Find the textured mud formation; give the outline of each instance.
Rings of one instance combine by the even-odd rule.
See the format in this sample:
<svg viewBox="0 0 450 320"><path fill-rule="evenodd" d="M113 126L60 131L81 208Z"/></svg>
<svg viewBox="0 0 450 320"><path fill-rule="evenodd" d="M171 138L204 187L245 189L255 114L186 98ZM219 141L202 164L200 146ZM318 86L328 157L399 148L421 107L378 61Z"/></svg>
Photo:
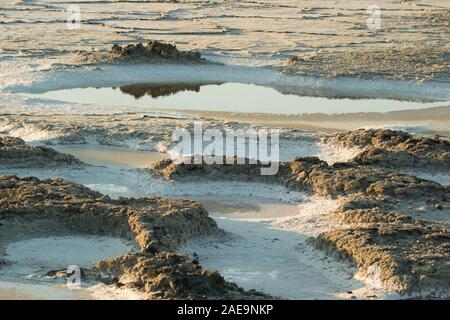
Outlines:
<svg viewBox="0 0 450 320"><path fill-rule="evenodd" d="M359 146L365 150L352 160L359 164L369 165L393 168L413 168L428 169L446 171L450 170L450 141L437 137L433 138L423 137L414 137L407 133L401 131L385 130L379 129L365 130L361 130L339 133L332 137L328 142L340 146Z"/></svg>
<svg viewBox="0 0 450 320"><path fill-rule="evenodd" d="M206 62L198 51L179 51L176 46L171 44L157 41L150 41L146 44L139 43L137 44L130 44L122 46L116 44L106 53L97 51L93 52L81 53L78 58L81 62L98 63L122 62L139 63L150 63L173 62L196 63Z"/></svg>
<svg viewBox="0 0 450 320"><path fill-rule="evenodd" d="M330 223L330 230L310 240L313 245L341 258L349 259L358 266L360 276L386 291L425 297L449 297L450 235L449 223L450 197L450 188L412 176L401 174L391 170L361 166L355 163L340 163L330 166L317 158L298 158L289 163L281 163L279 173L270 179L293 189L342 199L342 206L327 217ZM164 160L150 168L150 172L168 179L198 178L233 179L256 180L269 178L258 175L261 164L229 165L201 165L174 163L170 160Z"/></svg>
<svg viewBox="0 0 450 320"><path fill-rule="evenodd" d="M448 193L447 189L440 184L390 170L360 166L354 163L337 163L331 166L316 157L308 157L304 158L297 158L291 162L280 162L279 171L275 176L264 176L260 175L260 169L267 166L259 162L255 164L250 164L248 159L245 159L246 164L225 164L228 159L224 158L224 164L193 164L194 159L188 164L175 162L170 159L164 159L149 167L149 171L156 175L163 176L166 180L189 178L216 178L240 180L275 181L289 187L325 196L339 196L360 193L365 195L381 197L398 196L445 197Z"/></svg>
<svg viewBox="0 0 450 320"><path fill-rule="evenodd" d="M253 290L245 291L233 283L228 282L215 270L203 270L196 260L192 260L183 254L163 252L159 252L151 255L140 253L123 255L114 259L107 259L100 262L95 266L95 270L98 270L108 275L110 279L119 279L118 281L125 284L131 282L134 288L144 291L148 299L164 299L171 298L194 299L266 299L270 297Z"/></svg>
<svg viewBox="0 0 450 320"><path fill-rule="evenodd" d="M183 179L190 180L197 178L202 179L210 179L245 180L250 181L254 180L259 181L276 181L278 176L261 176L260 173L263 166L259 161L255 164L250 163L249 159L240 159L223 157L223 164L194 164L194 157L185 157L189 160L190 164L177 162L170 159L165 159L155 163L148 168L148 171L157 176L161 176L168 180L179 180ZM237 161L241 161L246 163L237 165ZM227 161L233 162L228 165ZM208 158L205 155L203 159Z"/></svg>
<svg viewBox="0 0 450 320"><path fill-rule="evenodd" d="M216 235L221 233L213 219L209 218L205 209L196 202L155 197L143 198L121 198L115 200L77 184L58 179L41 180L34 178L0 177L0 253L4 255L5 247L10 242L41 236L77 234L101 234L118 236L135 241L138 251L102 261L89 270L84 270L84 276L91 280L98 280L139 290L148 298L186 298L190 299L215 298L262 298L267 296L257 292L242 290L234 284L227 282L215 271L205 270L194 260L185 255L173 253L179 245L196 236ZM52 272L54 276L60 276L65 274Z"/></svg>
<svg viewBox="0 0 450 320"><path fill-rule="evenodd" d="M42 146L28 146L21 138L7 137L0 137L0 166L6 166L10 168L36 167L43 168L62 166L80 166L84 165L81 161L70 155L58 152L52 149Z"/></svg>

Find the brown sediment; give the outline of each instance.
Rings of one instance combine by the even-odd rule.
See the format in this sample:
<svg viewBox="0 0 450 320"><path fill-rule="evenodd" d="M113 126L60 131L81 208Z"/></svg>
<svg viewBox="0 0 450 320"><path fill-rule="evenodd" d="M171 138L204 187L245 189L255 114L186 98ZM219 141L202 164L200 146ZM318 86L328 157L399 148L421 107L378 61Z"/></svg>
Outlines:
<svg viewBox="0 0 450 320"><path fill-rule="evenodd" d="M449 246L450 234L449 230L437 225L422 226L413 224L386 223L378 225L365 227L352 227L323 233L310 241L315 247L326 251L332 256L350 259L359 266L359 275L374 282L379 282L379 285L404 294L428 298L448 298L450 293L449 276L450 252Z"/></svg>
<svg viewBox="0 0 450 320"><path fill-rule="evenodd" d="M193 201L169 199L160 197L112 199L78 184L58 179L41 180L32 177L21 179L10 175L10 177L0 177L0 253L4 254L5 246L10 242L39 236L85 234L101 234L118 236L132 240L137 244L138 252L126 254L115 258L103 260L85 273L90 280L101 280L139 290L148 298L182 298L193 299L222 298L268 298L268 296L255 291L245 291L234 284L226 281L215 271L205 270L194 260L183 254L174 253L177 247L193 237L222 234L215 222L201 205Z"/></svg>
<svg viewBox="0 0 450 320"><path fill-rule="evenodd" d="M359 164L395 168L417 168L431 170L436 170L445 172L450 170L450 141L437 137L432 138L426 137L414 137L407 133L400 131L377 129L368 130L360 129L362 130L351 131L336 134L326 141L332 144L346 147L353 146L357 146L365 149L352 160Z"/></svg>
<svg viewBox="0 0 450 320"><path fill-rule="evenodd" d="M298 158L291 162L280 163L280 169L277 175L270 178L260 176L261 163L240 165L213 165L174 163L170 160L165 160L152 166L149 171L167 179L200 178L231 179L269 181L280 183L292 189L342 199L342 205L328 217L332 229L309 240L313 245L341 258L349 259L358 266L360 275L367 279L376 279L384 291L405 294L413 294L417 297L450 297L450 289L448 268L450 264L450 234L448 213L450 209L450 188L436 183L386 169L363 166L356 163L338 163L332 166L316 158ZM437 221L433 218L438 210L444 221Z"/></svg>
<svg viewBox="0 0 450 320"><path fill-rule="evenodd" d="M73 166L81 166L85 164L71 155L58 152L50 148L42 146L29 146L21 139L7 136L5 137L0 137L0 166L7 166L8 168L35 167L42 167Z"/></svg>
<svg viewBox="0 0 450 320"><path fill-rule="evenodd" d="M161 63L165 62L180 63L207 63L207 60L203 59L198 51L179 51L175 45L158 41L150 41L146 44L139 43L122 46L114 44L108 52L97 51L80 53L77 59L78 62L89 63L112 63L116 62L135 63Z"/></svg>
<svg viewBox="0 0 450 320"><path fill-rule="evenodd" d="M323 196L338 196L361 193L365 195L382 197L397 196L444 197L448 196L448 190L440 184L390 170L361 166L355 163L337 163L331 166L316 157L309 157L303 158L299 157L291 162L280 162L278 174L271 176L262 176L260 169L268 166L259 162L253 164L247 159L241 159L246 164L237 164L237 159L233 158L234 164L225 163L231 158L224 158L223 164L195 164L193 157L191 163L175 162L170 159L165 159L156 163L149 167L148 171L156 175L161 176L168 180L204 178L215 178L239 180L277 182L289 187L304 191L310 191Z"/></svg>
<svg viewBox="0 0 450 320"><path fill-rule="evenodd" d="M177 253L159 252L151 255L141 253L129 254L123 255L113 259L107 259L96 264L95 269L103 273L108 274L111 278L116 280L125 284L132 283L132 287L145 293L147 299L169 299L173 298L182 299L268 299L270 297L254 290L245 291L233 283L228 282L215 270L203 269L196 260L189 259L186 255Z"/></svg>

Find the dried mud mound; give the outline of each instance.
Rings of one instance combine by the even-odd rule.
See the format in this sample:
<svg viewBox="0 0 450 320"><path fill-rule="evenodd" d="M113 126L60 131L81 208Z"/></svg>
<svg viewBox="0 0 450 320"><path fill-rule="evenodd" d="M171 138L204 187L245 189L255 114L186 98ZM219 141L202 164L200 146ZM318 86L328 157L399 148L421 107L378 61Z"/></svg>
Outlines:
<svg viewBox="0 0 450 320"><path fill-rule="evenodd" d="M64 154L43 146L28 146L21 138L7 137L0 137L0 166L6 166L9 168L42 167L73 166L80 166L84 164L72 155Z"/></svg>
<svg viewBox="0 0 450 320"><path fill-rule="evenodd" d="M201 54L197 51L179 51L175 45L158 41L150 41L146 44L138 43L121 46L116 44L112 46L108 52L102 52L100 51L80 53L76 60L77 62L90 63L109 63L113 62L138 63L160 63L169 62L174 63L178 62L183 63L206 63L207 61L201 57Z"/></svg>
<svg viewBox="0 0 450 320"><path fill-rule="evenodd" d="M403 168L407 167L414 168L441 170L447 171L450 170L450 141L437 137L433 138L423 137L414 137L407 133L400 131L377 129L367 130L362 129L355 131L351 131L337 134L330 139L329 142L336 145L345 147L354 146L358 146L365 149L356 157L352 160L359 164L379 166L395 168Z"/></svg>
<svg viewBox="0 0 450 320"><path fill-rule="evenodd" d="M10 242L28 237L45 236L59 234L104 234L124 237L135 241L139 251L115 258L103 260L86 273L89 277L143 291L148 298L247 298L268 297L257 292L247 292L224 280L217 272L203 269L197 262L185 255L173 253L179 245L194 237L222 233L203 207L194 201L169 199L160 197L138 198L121 198L113 200L78 184L58 179L41 180L31 177L22 179L13 177L0 177L0 253L4 253L5 246Z"/></svg>
<svg viewBox="0 0 450 320"><path fill-rule="evenodd" d="M148 168L148 172L169 180L180 179L209 178L254 181L277 182L294 189L310 192L324 196L343 196L353 194L362 194L382 198L394 196L399 197L432 197L438 199L450 199L450 189L434 182L418 178L414 176L403 174L390 170L361 166L355 163L337 163L331 166L316 157L299 157L291 162L280 162L278 174L271 176L264 176L260 175L260 169L268 166L260 163L252 164L245 158L245 164L224 164L214 164L210 165L204 164L194 164L193 157L189 164L176 162L166 159L159 161Z"/></svg>
<svg viewBox="0 0 450 320"><path fill-rule="evenodd" d="M331 166L317 158L298 158L291 162L280 163L280 170L271 180L293 189L330 197L339 197L342 201L342 205L328 217L332 229L310 240L316 247L340 258L349 259L358 266L360 275L374 283L383 290L403 294L412 294L417 297L450 297L450 228L450 188L440 184L390 170L365 166L354 163L338 163ZM150 172L168 179L198 178L213 177L217 179L268 180L258 174L261 163L240 165L214 165L174 163L170 160L164 160L151 167ZM435 216L445 219L437 222Z"/></svg>
<svg viewBox="0 0 450 320"><path fill-rule="evenodd" d="M370 281L375 287L390 289L408 295L425 298L448 298L450 294L450 231L441 226L431 225L423 226L412 223L383 223L373 226L357 226L323 233L311 241L317 248L327 251L330 255L354 261L359 268L359 274Z"/></svg>
<svg viewBox="0 0 450 320"><path fill-rule="evenodd" d="M151 255L139 253L123 255L113 259L107 259L100 262L95 266L95 269L110 276L114 281L124 284L132 282L134 287L144 292L147 298L152 299L168 299L176 297L178 299L261 299L269 297L254 290L245 291L233 283L227 282L216 270L206 270L201 267L196 260L188 259L185 255L176 253L161 252Z"/></svg>
<svg viewBox="0 0 450 320"><path fill-rule="evenodd" d="M210 164L208 165L204 163L197 164L193 156L187 160L191 163L175 162L170 159L165 159L152 164L146 171L150 172L155 175L163 177L167 180L179 179L206 178L215 178L233 180L265 180L273 181L277 176L261 176L260 171L263 166L259 161L255 164L250 163L248 159L238 159L246 163L237 165L235 164L238 158L231 158L223 157L223 164ZM228 159L232 160L234 163L227 163ZM204 161L207 157L203 157Z"/></svg>

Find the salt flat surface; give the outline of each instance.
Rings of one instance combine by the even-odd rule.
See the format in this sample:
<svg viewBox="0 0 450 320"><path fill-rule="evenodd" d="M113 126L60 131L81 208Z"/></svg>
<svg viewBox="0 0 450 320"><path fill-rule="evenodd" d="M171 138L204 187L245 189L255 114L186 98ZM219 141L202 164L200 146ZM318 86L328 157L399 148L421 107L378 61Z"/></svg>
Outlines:
<svg viewBox="0 0 450 320"><path fill-rule="evenodd" d="M387 0L378 0L377 4L383 11L383 29L376 33L366 29L368 3L364 0L330 2L326 0L307 0L303 1L277 0L267 2L218 0L213 2L188 1L184 2L89 0L74 1L66 0L2 0L0 33L3 45L0 57L33 57L51 56L44 61L48 64L64 61L65 53L80 50L100 49L112 43L151 39L174 41L183 49L197 49L222 61L263 64L274 63L291 55L332 48L336 50L366 46L388 47L395 43L410 42L420 44L430 40L439 41L442 37L435 26L417 18L430 8L450 8L448 2L435 0L419 0L412 2L394 2ZM67 31L67 21L70 16L66 9L72 4L78 5L81 11L81 29ZM59 50L63 43L64 51ZM414 33L409 32L414 26Z"/></svg>
<svg viewBox="0 0 450 320"><path fill-rule="evenodd" d="M149 110L148 106L131 106L102 103L89 104L78 101L60 101L34 95L53 90L163 82L231 82L270 87L281 93L315 97L342 98L402 99L428 101L448 101L450 94L448 83L428 81L422 83L386 80L334 79L320 79L280 72L273 68L292 55L316 54L322 52L343 52L357 48L391 48L403 44L448 43L447 34L429 22L430 8L450 8L450 3L436 0L424 0L396 2L385 0L378 1L383 11L383 30L372 32L367 29L367 0L330 2L326 0L302 1L275 0L270 2L240 1L189 2L113 1L78 0L75 4L80 6L82 17L81 30L67 31L67 10L70 0L3 0L0 12L0 112L6 114L48 115L55 114L109 114L133 112L166 115L167 111ZM247 288L256 288L285 298L349 298L348 289L356 296L367 297L366 285L351 278L349 265L331 261L305 244L305 238L329 227L320 218L334 209L337 203L328 199L309 199L300 193L289 192L283 187L262 184L212 181L208 182L171 183L152 178L142 172L111 166L120 156L116 153L104 153L92 161L100 161L109 167L93 167L76 170L13 170L2 168L0 174L34 175L41 178L60 177L81 183L113 197L148 195L153 194L198 199L205 202L221 227L235 236L234 240L197 242L189 245L185 251L198 253L203 266L216 267L228 278ZM98 238L66 239L47 238L12 244L8 252L15 261L9 275L0 278L0 297L47 298L140 297L99 285L76 293L38 283L23 283L23 277L35 271L70 263L89 264L102 258L129 251L128 245L117 240L102 242ZM78 50L106 50L116 43L127 44L151 39L175 42L180 49L199 49L206 58L228 65L78 65L73 62ZM282 144L282 157L289 160L295 155L318 155L329 163L348 160L357 151L337 149L303 141ZM11 128L0 122L0 131L6 131L29 141L41 141L55 137L45 130L37 131L30 127ZM445 119L431 119L424 124L409 120L410 130L429 130L449 126ZM334 122L318 121L324 128L347 129L363 126L359 121L342 121L338 118ZM386 119L380 121L363 124L370 127L386 125ZM433 179L449 184L446 175L433 175ZM290 127L310 126L307 119ZM405 126L397 118L390 125ZM177 111L171 116L186 117L184 113Z"/></svg>

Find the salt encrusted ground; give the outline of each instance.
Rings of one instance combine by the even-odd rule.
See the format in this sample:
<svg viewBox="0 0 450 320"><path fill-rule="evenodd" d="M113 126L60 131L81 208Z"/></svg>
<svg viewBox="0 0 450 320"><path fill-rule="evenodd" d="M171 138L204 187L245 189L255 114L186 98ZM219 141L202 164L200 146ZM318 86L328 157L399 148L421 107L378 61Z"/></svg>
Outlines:
<svg viewBox="0 0 450 320"><path fill-rule="evenodd" d="M269 298L260 292L242 290L229 279L248 289L256 287L268 294L294 298L361 297L388 298L387 293L426 298L449 297L449 191L448 186L449 88L449 5L441 1L377 1L382 11L381 30L367 29L367 2L289 1L256 2L252 1L176 2L142 1L116 2L77 1L81 9L82 29L69 31L66 26L68 1L38 1L4 0L0 9L0 134L25 139L2 138L0 146L1 172L0 184L1 232L0 251L36 237L107 235L136 241L138 251L103 261L85 271L86 281L103 282L92 290L94 295L115 296L108 288L122 286L139 291L138 298ZM366 114L274 116L189 111L184 114L59 102L36 98L28 94L63 88L123 85L152 82L222 82L233 81L269 86L286 93L338 97L363 97L442 101L442 106L426 110ZM151 167L151 173L177 180L189 174L190 182L167 182L126 166L119 169L108 162L99 168L41 145L62 144L85 144L153 151L166 151L170 144L168 138L175 127L189 127L193 119L201 119L214 128L282 127L282 160L287 160L278 176L265 184L238 181L257 178L254 167L210 167L182 167L167 160ZM289 260L287 274L307 277L311 282L303 282L302 291L284 290L276 284L293 282L276 276L279 251L298 258L306 273L295 269L296 261ZM233 270L223 254L237 255L234 263L242 262L238 255L252 243L254 272L272 272L274 281L252 282L251 270ZM154 197L142 199L117 199L121 196L148 196L152 194L189 198L203 202L222 227L240 234L254 230L243 241L223 234L201 206L194 202ZM36 287L14 282L5 294L36 298ZM360 128L396 128L421 134L417 137L387 130L341 132ZM261 254L267 248L275 262L258 270L256 260L272 260ZM176 43L179 51L170 46L154 43L147 45L148 40L164 40ZM183 246L190 253L199 252L198 259L174 252ZM204 181L206 173L213 173L216 179L234 179L228 182ZM261 205L235 197L249 192ZM200 265L218 267L226 277L225 281L219 273L203 269ZM212 234L219 244L204 243L205 234ZM81 184L56 179L41 181L29 175L43 179L61 177ZM68 276L62 269L51 274L57 278ZM326 292L322 294L309 290L316 285ZM319 156L326 163L315 158L293 158L297 156ZM356 273L366 286L350 278ZM107 193L110 197L90 190L84 186ZM318 274L311 274L309 267L318 268ZM0 260L0 267L8 264L7 258ZM227 244L219 253L214 249ZM417 175L440 183L419 179ZM231 199L222 196L231 191Z"/></svg>

